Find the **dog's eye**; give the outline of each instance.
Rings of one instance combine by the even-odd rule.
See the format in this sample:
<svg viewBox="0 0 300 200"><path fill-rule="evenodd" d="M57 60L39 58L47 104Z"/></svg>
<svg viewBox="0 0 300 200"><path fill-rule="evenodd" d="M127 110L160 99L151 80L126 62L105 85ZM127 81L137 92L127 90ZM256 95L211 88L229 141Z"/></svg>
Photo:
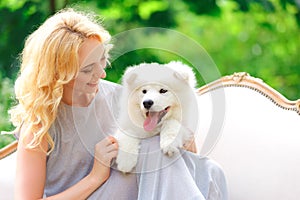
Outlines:
<svg viewBox="0 0 300 200"><path fill-rule="evenodd" d="M165 89L160 89L159 93L160 92L161 93L165 93L169 91Z"/></svg>
<svg viewBox="0 0 300 200"><path fill-rule="evenodd" d="M147 90L144 89L143 91L142 89L142 93L145 94L147 93Z"/></svg>

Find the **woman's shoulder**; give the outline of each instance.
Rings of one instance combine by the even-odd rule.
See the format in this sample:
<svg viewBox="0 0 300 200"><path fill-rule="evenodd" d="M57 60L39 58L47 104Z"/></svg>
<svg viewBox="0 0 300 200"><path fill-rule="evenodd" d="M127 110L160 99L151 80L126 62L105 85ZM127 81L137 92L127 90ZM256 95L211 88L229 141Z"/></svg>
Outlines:
<svg viewBox="0 0 300 200"><path fill-rule="evenodd" d="M101 85L99 86L108 87L117 88L121 87L121 85L117 83L107 80L101 79L99 84Z"/></svg>
<svg viewBox="0 0 300 200"><path fill-rule="evenodd" d="M120 84L106 80L101 80L99 84L100 91L101 89L102 91L103 92L107 94L108 93L119 91L123 88L122 87Z"/></svg>
<svg viewBox="0 0 300 200"><path fill-rule="evenodd" d="M94 105L98 108L102 110L103 113L105 106L107 106L108 110L114 110L117 106L119 101L119 97L121 93L122 87L120 84L105 80L100 80L99 86L99 90L94 102L95 102Z"/></svg>

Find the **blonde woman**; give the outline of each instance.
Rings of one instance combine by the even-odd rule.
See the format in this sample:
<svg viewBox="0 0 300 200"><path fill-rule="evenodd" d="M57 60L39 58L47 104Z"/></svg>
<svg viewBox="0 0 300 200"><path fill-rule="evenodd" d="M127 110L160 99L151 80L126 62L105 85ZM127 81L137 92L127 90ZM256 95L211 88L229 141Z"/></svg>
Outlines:
<svg viewBox="0 0 300 200"><path fill-rule="evenodd" d="M141 150L146 156L140 158L137 168L140 172L124 175L111 167L112 161L116 157L118 149L117 141L112 137L115 124L115 107L121 87L116 84L103 80L106 76L105 69L110 47L110 35L97 21L93 16L70 9L65 9L48 18L42 25L27 38L22 54L21 69L15 84L15 93L19 104L10 110L11 120L16 127L18 140L15 199L91 199L209 199L226 199L226 185L224 176L221 169L214 162L191 153L183 154L183 158L178 159L166 159L159 151L155 151L159 144L158 136L145 141ZM146 163L154 163L155 167L150 169Z"/></svg>

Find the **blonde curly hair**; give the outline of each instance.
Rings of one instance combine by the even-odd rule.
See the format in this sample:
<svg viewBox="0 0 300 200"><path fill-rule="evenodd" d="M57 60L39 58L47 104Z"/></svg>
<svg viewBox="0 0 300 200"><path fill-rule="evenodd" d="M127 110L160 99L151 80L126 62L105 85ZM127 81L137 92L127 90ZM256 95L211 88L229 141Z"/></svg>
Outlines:
<svg viewBox="0 0 300 200"><path fill-rule="evenodd" d="M109 43L110 39L110 35L102 26L99 20L95 15L88 14L70 9L65 9L58 12L49 18L35 31L26 39L25 45L21 55L21 66L19 75L15 83L15 93L18 104L9 111L13 125L19 130L23 123L26 125L26 131L20 139L23 139L31 134L32 139L27 144L27 148L33 149L39 147L41 148L41 142L45 136L49 145L48 153L52 151L54 147L54 142L48 132L57 115L57 111L63 95L63 85L75 78L79 70L79 65L78 50L85 39L92 37L98 38L106 47L106 52L111 46Z"/></svg>

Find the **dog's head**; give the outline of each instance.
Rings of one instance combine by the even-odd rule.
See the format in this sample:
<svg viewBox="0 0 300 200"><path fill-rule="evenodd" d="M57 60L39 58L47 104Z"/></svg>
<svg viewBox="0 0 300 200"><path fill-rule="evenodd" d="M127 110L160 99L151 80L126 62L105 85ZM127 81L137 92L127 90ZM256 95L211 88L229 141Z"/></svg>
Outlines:
<svg viewBox="0 0 300 200"><path fill-rule="evenodd" d="M194 73L192 72L191 68L178 62L172 62L165 65L161 65L156 63L142 64L128 68L123 77L123 85L127 95L127 110L131 121L138 126L143 128L146 132L157 132L164 120L171 118L181 121L182 117L184 104L188 104L188 100L193 92L195 81Z"/></svg>
<svg viewBox="0 0 300 200"><path fill-rule="evenodd" d="M147 83L135 89L130 96L128 103L132 104L130 109L135 109L139 114L140 118L138 123L143 125L144 131L151 132L157 128L162 124L164 120L169 118L171 116L180 118L180 114L176 113L181 111L180 101L172 89L165 85L158 83Z"/></svg>

